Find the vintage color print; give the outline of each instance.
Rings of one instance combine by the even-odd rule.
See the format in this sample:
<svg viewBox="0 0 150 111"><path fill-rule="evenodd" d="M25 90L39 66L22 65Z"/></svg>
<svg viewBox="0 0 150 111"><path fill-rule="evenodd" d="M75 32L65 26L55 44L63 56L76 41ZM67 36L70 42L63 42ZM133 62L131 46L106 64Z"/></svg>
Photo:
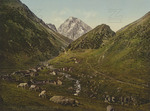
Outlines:
<svg viewBox="0 0 150 111"><path fill-rule="evenodd" d="M150 0L0 0L0 111L150 111L150 11Z"/></svg>

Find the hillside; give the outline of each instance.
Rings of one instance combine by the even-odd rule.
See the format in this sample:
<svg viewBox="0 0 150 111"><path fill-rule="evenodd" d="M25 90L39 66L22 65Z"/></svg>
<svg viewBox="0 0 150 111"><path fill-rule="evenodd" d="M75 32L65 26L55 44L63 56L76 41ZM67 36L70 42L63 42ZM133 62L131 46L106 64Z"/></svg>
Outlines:
<svg viewBox="0 0 150 111"><path fill-rule="evenodd" d="M111 30L109 26L102 24L97 27L73 42L69 46L64 52L58 52L66 47L71 40L64 37L48 28L43 21L39 19L24 5L18 0L0 0L0 26L0 67L8 69L14 67L16 71L11 71L3 75L0 75L0 110L3 111L107 111L149 111L150 107L150 34L150 13L148 13L140 19L124 27L115 33ZM54 56L58 56L48 61L45 61L33 67L25 68L25 66L36 62L54 57ZM111 105L111 108L107 107Z"/></svg>
<svg viewBox="0 0 150 111"><path fill-rule="evenodd" d="M81 82L82 90L80 96L103 101L103 102L111 104L115 103L119 105L134 106L138 106L141 105L142 111L147 111L149 106L150 100L149 96L150 88L149 90L150 80L150 44L149 46L150 40L150 35L149 37L150 29L150 15L148 12L144 17L126 26L120 30L112 37L106 42L106 44L98 49L84 49L78 48L74 50L69 50L63 54L60 55L54 59L50 60L51 64L58 68L72 68L72 72L69 73L74 77L78 78ZM71 44L72 45L78 45L74 44L76 41ZM136 107L132 108L136 111ZM86 36L90 33L89 31ZM146 107L142 106L145 105Z"/></svg>
<svg viewBox="0 0 150 111"><path fill-rule="evenodd" d="M46 24L29 10L27 6L23 4L18 0L0 0L0 51L0 67L1 71L0 72L3 71L10 69L21 68L25 67L25 63L26 65L30 64L30 65L38 61L39 61L51 58L59 54L59 52L62 48L67 46L71 40L49 29Z"/></svg>
<svg viewBox="0 0 150 111"><path fill-rule="evenodd" d="M116 33L116 35L111 42L111 44L106 47L105 52L103 52L104 59L101 61L99 62L102 62L102 67L107 73L107 71L111 72L113 76L117 76L119 77L120 76L130 78L132 78L132 80L137 82L142 81L146 83L144 84L149 84L150 76L149 77L150 69L150 43L150 35L149 37L150 29L150 13L147 13L147 14L138 20L126 26ZM139 81L133 80L137 77ZM105 68L109 66L109 70ZM117 74L119 74L120 75L118 76ZM107 60L107 64L106 62Z"/></svg>
<svg viewBox="0 0 150 111"><path fill-rule="evenodd" d="M105 45L105 42L107 42L109 38L113 37L115 34L116 33L112 31L108 25L103 24L101 25L100 25L95 28L89 32L85 34L81 37L73 42L68 46L68 49L72 50L79 49L97 49L101 47L99 46Z"/></svg>

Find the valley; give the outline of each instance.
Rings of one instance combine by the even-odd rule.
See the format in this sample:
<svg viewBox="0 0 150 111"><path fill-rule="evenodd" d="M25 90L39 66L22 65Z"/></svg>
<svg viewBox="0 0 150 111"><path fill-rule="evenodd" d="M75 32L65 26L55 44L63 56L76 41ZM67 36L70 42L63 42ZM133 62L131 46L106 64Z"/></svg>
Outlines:
<svg viewBox="0 0 150 111"><path fill-rule="evenodd" d="M0 0L0 111L149 111L150 107L150 34L150 12L146 13L143 17L127 25L115 32L106 24L100 24L93 29L81 20L75 17L70 17L57 29L55 25L46 23L35 15L28 7L19 0Z"/></svg>

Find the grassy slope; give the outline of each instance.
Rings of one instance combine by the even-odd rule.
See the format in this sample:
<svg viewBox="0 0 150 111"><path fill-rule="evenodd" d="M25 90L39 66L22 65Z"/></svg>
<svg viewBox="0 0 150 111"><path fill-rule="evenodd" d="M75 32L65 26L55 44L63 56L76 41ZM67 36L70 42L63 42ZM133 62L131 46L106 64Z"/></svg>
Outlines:
<svg viewBox="0 0 150 111"><path fill-rule="evenodd" d="M127 82L128 80L131 82L148 84L150 79L150 75L149 77L150 71L150 44L149 46L150 40L150 35L149 37L150 29L150 15L149 13L147 14L139 20L129 25L122 30L116 33L118 34L116 35L109 46L107 47L106 48L102 55L106 56L103 59L99 61L99 65L101 65L102 70L109 73L111 72L111 75L116 77L119 78L124 78ZM110 69L105 69L108 67Z"/></svg>
<svg viewBox="0 0 150 111"><path fill-rule="evenodd" d="M18 88L16 87L18 83L16 82L10 82L1 80L0 83L0 97L4 98L3 99L3 101L2 105L0 104L1 111L43 111L85 111L105 111L108 104L96 99L91 100L93 99L86 97L78 96L73 96L71 92L68 89L68 87L72 86L72 82L69 81L65 79L63 79L63 85L61 86L49 85L43 85L39 86L44 90L45 88L47 92L47 99L43 99L38 97L39 92L31 91L30 91L27 89ZM54 95L61 95L74 98L80 101L81 105L80 105L77 107L65 106L57 104L53 104L55 103L49 101L48 99ZM59 76L55 76L49 75L49 71L51 70L45 69L39 73L40 75L34 78L33 76L32 79L37 80L47 80L51 79L52 80L57 80L55 79ZM124 110L127 111L134 111L134 107L129 106L125 107L124 107L117 105L114 104L116 111ZM18 78L20 81L25 82L31 79L29 78L21 78L15 77Z"/></svg>
<svg viewBox="0 0 150 111"><path fill-rule="evenodd" d="M97 49L101 46L105 44L105 41L106 43L108 39L115 35L115 32L112 31L108 25L107 25L104 24L100 25L95 28L86 34L85 34L79 38L75 41L71 43L68 47L68 49L72 50L79 49Z"/></svg>
<svg viewBox="0 0 150 111"><path fill-rule="evenodd" d="M94 67L99 71L119 79L123 79L123 80L132 82L137 83L149 84L150 82L150 75L149 77L150 69L150 44L149 46L150 40L150 35L149 37L150 29L150 13L147 13L146 15L137 21L133 23L130 24L116 33L116 34L117 35L110 39L109 40L108 44L102 47L93 53L94 58L92 56L90 62L94 61L98 61L92 66Z"/></svg>
<svg viewBox="0 0 150 111"><path fill-rule="evenodd" d="M136 98L138 102L138 104L143 104L148 102L150 98L146 98L149 96L149 88L142 82L145 80L137 82L130 79L126 80L126 77L124 80L124 77L120 78L108 74L102 73L101 67L97 65L99 57L96 53L100 53L96 50L89 50L83 51L82 49L83 52L76 51L70 52L64 55L64 54L50 61L50 63L55 65L55 66L59 68L62 67L73 67L73 72L70 74L73 76L80 79L81 80L83 89L82 96L88 97L92 95L93 91L95 92L97 93L95 96L97 99L104 100L103 96L107 91L108 95L110 95L118 98L122 96L126 97L128 96L132 96ZM75 57L81 62L79 64L75 64L73 59L71 59ZM118 90L119 87L121 89L119 93ZM135 80L139 80L138 78ZM92 92L91 89L93 90ZM90 80L90 84L89 82Z"/></svg>
<svg viewBox="0 0 150 111"><path fill-rule="evenodd" d="M78 97L72 96L70 92L67 91L67 88L73 83L67 82L69 81L64 80L64 86L58 87L47 85L41 87L48 90L49 97L53 95L62 95L72 97L77 99L83 104L78 107L64 106L52 103L47 100L39 98L37 93L19 88L16 87L17 83L8 82L0 80L0 95L3 99L4 102L2 106L0 105L1 109L5 111L7 110L29 111L27 110L34 111L42 110L49 111L78 111L76 110L83 111L106 111L106 107L108 104L103 102L104 98L103 97L104 94L109 94L107 95L118 97L122 96L126 97L128 96L132 96L137 99L138 104L143 104L139 106L132 106L132 104L128 105L122 106L117 103L113 105L117 111L149 111L149 93L150 91L148 87L146 86L149 81L149 36L144 34L149 33L149 26L147 26L149 22L146 21L144 25L146 31L139 37L139 35L135 36L136 34L133 30L139 31L135 24L131 29L128 27L122 31L117 33L117 34L110 42L99 49L95 50L81 50L69 51L65 54L61 54L56 58L49 62L58 68L73 67L73 70L71 74L74 78L78 78L81 82L82 91ZM49 70L43 70L43 72L40 72L40 76L33 79L43 80L48 79L57 79L46 74ZM75 64L74 58L78 59L79 63ZM25 82L31 78L24 79L20 80ZM139 46L139 51L135 50ZM130 45L127 45L128 42L131 42ZM140 73L142 68L142 75ZM143 36L145 38L139 38ZM130 59L134 59L131 62ZM119 87L120 91L117 91ZM130 39L127 37L131 37ZM127 60L128 62L124 62ZM137 68L135 71L135 67ZM144 31L140 30L142 32Z"/></svg>
<svg viewBox="0 0 150 111"><path fill-rule="evenodd" d="M50 58L57 55L61 49L61 47L65 47L69 44L70 40L65 37L64 37L59 34L52 31L48 29L44 22L38 18L24 5L18 0L1 0L0 3L0 31L0 59L1 63L0 64L1 71L6 71L5 67L6 68L9 69L9 68L13 69L17 68L17 69L21 68L27 64L27 65L32 64L36 62Z"/></svg>
<svg viewBox="0 0 150 111"><path fill-rule="evenodd" d="M119 97L124 96L122 97L130 96L134 97L139 104L147 104L146 107L141 107L143 111L148 110L149 104L148 104L150 100L149 95L150 89L149 91L150 75L149 77L150 71L150 44L149 46L150 40L150 35L149 37L150 29L150 14L148 13L142 18L135 22L130 24L116 33L114 37L110 39L108 43L97 50L83 50L81 49L70 51L64 54L62 54L49 62L53 64L57 67L73 67L74 71L71 74L76 77L81 79L82 83L83 91L81 95L87 97L88 97L94 92L98 93L94 95L96 98L102 100L103 95L107 93L107 94L112 96ZM78 61L81 61L77 64L75 64L73 58L77 58ZM122 89L118 92L117 88ZM93 90L95 91L91 91L90 88Z"/></svg>

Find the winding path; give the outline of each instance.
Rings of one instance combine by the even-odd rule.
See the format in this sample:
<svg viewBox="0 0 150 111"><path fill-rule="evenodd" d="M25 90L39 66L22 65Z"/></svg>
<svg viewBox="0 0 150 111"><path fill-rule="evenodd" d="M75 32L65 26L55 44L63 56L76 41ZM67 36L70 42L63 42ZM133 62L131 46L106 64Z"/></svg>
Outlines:
<svg viewBox="0 0 150 111"><path fill-rule="evenodd" d="M137 86L146 87L148 88L148 85L142 84L135 84L122 81L109 76L105 74L100 72L93 68L91 64L88 62L88 57L86 60L87 65L97 74L101 75L111 80L113 80L120 83L124 84Z"/></svg>

